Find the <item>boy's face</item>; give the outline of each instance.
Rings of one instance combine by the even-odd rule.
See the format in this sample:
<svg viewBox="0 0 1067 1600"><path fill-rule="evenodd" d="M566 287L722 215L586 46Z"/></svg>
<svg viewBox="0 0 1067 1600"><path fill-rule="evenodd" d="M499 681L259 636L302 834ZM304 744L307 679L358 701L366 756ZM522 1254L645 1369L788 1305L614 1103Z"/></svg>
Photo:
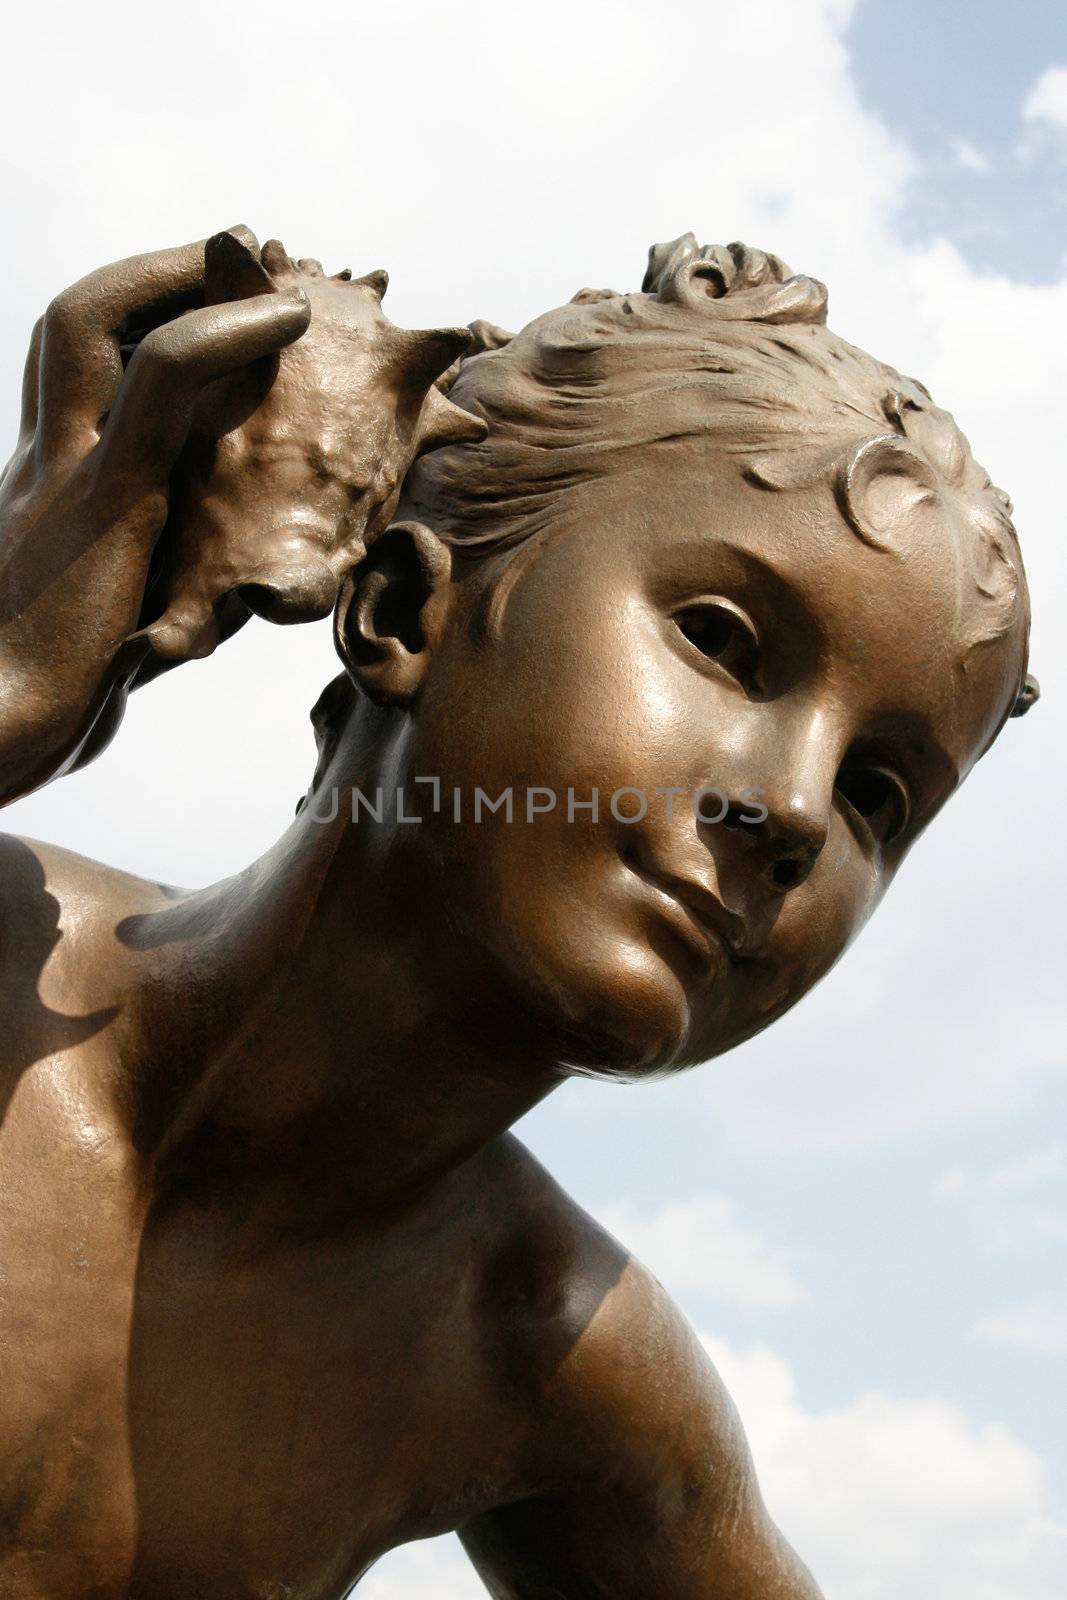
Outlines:
<svg viewBox="0 0 1067 1600"><path fill-rule="evenodd" d="M904 533L893 553L868 547L844 523L828 486L789 492L761 491L698 442L630 460L628 470L569 494L563 520L496 590L490 636L479 638L461 605L438 648L414 722L410 774L439 773L445 789L443 815L407 833L412 849L432 852L450 908L450 938L558 1036L561 1060L583 1072L637 1076L696 1063L731 1047L778 1017L826 972L874 909L909 846L976 760L1014 699L1022 663L1022 624L964 657L962 608L981 605L948 531ZM515 812L472 816L476 788L494 799L511 785ZM556 797L527 821L528 787ZM463 825L453 822L451 789L462 791ZM583 805L598 790L599 818Z"/></svg>

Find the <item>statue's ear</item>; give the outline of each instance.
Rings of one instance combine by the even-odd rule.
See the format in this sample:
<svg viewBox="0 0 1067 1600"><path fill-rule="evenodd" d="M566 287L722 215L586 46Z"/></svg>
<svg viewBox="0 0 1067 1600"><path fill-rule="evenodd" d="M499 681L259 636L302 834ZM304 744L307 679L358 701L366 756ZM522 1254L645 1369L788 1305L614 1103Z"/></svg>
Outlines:
<svg viewBox="0 0 1067 1600"><path fill-rule="evenodd" d="M434 649L443 631L451 598L451 556L448 548L433 531L418 522L394 523L372 543L365 557L343 582L334 616L334 636L337 649L350 674L372 701L382 704L410 705L418 696Z"/></svg>
<svg viewBox="0 0 1067 1600"><path fill-rule="evenodd" d="M892 549L909 528L914 531L926 519L936 520L940 516L938 479L932 468L909 444L896 435L884 435L867 440L849 458L838 473L835 489L843 513L859 537L875 548Z"/></svg>
<svg viewBox="0 0 1067 1600"><path fill-rule="evenodd" d="M277 292L277 286L247 242L231 231L224 231L209 239L205 247L205 304L212 305L241 300L264 294Z"/></svg>

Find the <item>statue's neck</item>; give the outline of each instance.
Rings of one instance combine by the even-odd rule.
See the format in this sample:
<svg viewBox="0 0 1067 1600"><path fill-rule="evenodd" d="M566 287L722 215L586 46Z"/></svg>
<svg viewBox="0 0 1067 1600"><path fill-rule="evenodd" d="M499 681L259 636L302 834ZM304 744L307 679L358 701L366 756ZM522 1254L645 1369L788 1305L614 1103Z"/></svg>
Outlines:
<svg viewBox="0 0 1067 1600"><path fill-rule="evenodd" d="M385 837L364 821L354 825L343 799L332 822L328 803L305 809L278 844L248 871L169 909L179 966L166 987L182 999L181 1034L190 1041L180 1055L193 1064L188 1081L172 1074L149 1097L141 1144L161 1185L182 1188L247 1181L264 1202L329 1217L372 1206L404 1205L488 1144L560 1081L555 1067L489 975L445 933L446 911Z"/></svg>

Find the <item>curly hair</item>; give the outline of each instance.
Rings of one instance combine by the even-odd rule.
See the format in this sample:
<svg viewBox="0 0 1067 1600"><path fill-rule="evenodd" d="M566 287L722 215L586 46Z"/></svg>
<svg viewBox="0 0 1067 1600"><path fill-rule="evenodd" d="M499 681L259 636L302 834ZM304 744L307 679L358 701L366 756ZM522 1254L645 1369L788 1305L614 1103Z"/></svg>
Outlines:
<svg viewBox="0 0 1067 1600"><path fill-rule="evenodd" d="M924 386L865 354L826 328L827 291L820 281L793 273L777 256L739 244L700 247L692 233L653 247L640 293L586 289L512 336L487 323L473 323L474 347L441 379L452 400L490 425L484 441L447 446L417 460L405 482L399 514L428 523L464 561L493 561L495 576L531 559L573 487L616 471L628 451L706 435L716 451L737 458L745 480L767 492L829 483L846 526L875 550L890 551L907 521L930 516L951 528L961 576L960 626L965 653L998 638L1028 616L1025 580L1008 497L976 462L953 418L935 405ZM1026 678L1015 709L1021 713L1036 697L1036 683Z"/></svg>

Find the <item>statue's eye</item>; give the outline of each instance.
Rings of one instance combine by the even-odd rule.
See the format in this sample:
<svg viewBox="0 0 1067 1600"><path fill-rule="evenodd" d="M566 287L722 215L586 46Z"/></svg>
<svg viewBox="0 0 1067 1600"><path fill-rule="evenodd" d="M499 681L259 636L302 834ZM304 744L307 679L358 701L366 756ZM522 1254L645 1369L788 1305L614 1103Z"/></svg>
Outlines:
<svg viewBox="0 0 1067 1600"><path fill-rule="evenodd" d="M717 598L691 604L676 613L674 620L682 635L706 658L719 664L739 680L750 682L755 675L759 646L755 627L743 611L728 601Z"/></svg>
<svg viewBox="0 0 1067 1600"><path fill-rule="evenodd" d="M838 773L835 788L851 810L862 818L867 827L880 843L887 844L903 832L910 818L911 804L907 785L890 767L870 761L847 760Z"/></svg>

